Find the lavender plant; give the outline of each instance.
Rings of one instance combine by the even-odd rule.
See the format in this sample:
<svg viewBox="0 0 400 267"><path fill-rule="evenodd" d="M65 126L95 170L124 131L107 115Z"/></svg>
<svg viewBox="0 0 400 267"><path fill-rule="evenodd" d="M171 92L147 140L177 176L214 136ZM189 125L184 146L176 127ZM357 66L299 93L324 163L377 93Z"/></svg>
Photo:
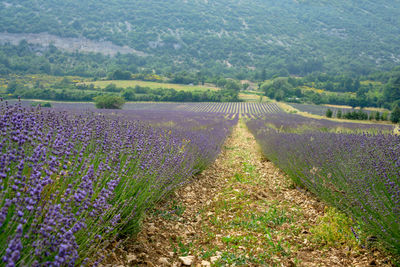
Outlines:
<svg viewBox="0 0 400 267"><path fill-rule="evenodd" d="M204 131L199 130L168 129L161 127L153 127L124 115L105 112L97 114L79 111L63 112L51 109L29 108L18 105L1 105L0 113L0 256L3 263L8 266L24 265L29 266L49 265L53 266L96 265L104 254L104 248L116 239L118 235L131 234L138 231L144 212L177 187L183 184L206 164L210 163L208 157L217 155L219 149L235 121L223 119L220 123L213 121L214 128L205 127ZM211 133L213 138L207 138ZM203 141L207 144L200 146Z"/></svg>
<svg viewBox="0 0 400 267"><path fill-rule="evenodd" d="M296 115L282 114L278 115L272 115L247 122L248 127L255 135L265 155L282 169L298 184L304 186L330 204L345 212L361 225L364 232L378 238L388 248L398 254L400 253L400 137L396 135L377 131L362 125L358 125L364 132L357 130L341 132L325 130L336 126L330 122L319 121L319 126L325 125L323 132L310 120ZM309 124L306 131L301 121ZM281 124L277 121L281 116ZM311 129L310 125L316 128Z"/></svg>

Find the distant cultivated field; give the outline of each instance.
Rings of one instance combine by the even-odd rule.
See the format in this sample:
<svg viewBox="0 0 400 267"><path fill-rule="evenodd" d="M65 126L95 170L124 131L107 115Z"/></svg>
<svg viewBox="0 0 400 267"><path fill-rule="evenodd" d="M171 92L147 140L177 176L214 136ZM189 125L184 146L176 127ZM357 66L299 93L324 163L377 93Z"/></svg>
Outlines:
<svg viewBox="0 0 400 267"><path fill-rule="evenodd" d="M275 113L281 111L278 105L274 103L232 103L226 102L228 103L183 103L180 108L187 111L202 112L223 113L234 114L254 114Z"/></svg>
<svg viewBox="0 0 400 267"><path fill-rule="evenodd" d="M322 105L302 104L277 102L277 105L283 110L289 113L296 113L305 117L317 119L323 119L333 121L342 122L344 121L350 123L362 124L366 124L393 125L390 121L381 121L357 120L352 120L340 119L336 118L336 113L339 109L344 112L353 110L351 108L347 109L343 108L333 108L334 105ZM333 118L326 118L326 110L330 108L334 113ZM372 110L364 109L364 113L365 112L369 113L373 111L373 107ZM345 106L335 106L338 107L347 107Z"/></svg>
<svg viewBox="0 0 400 267"><path fill-rule="evenodd" d="M167 83L150 82L146 81L130 80L106 80L108 81L103 81L87 82L84 84L92 84L96 87L103 88L110 84L114 84L118 87L123 88L139 86L144 87L148 87L153 89L158 88L171 88L180 91L184 91L207 90L211 90L215 91L220 89L216 87L196 85L187 85Z"/></svg>
<svg viewBox="0 0 400 267"><path fill-rule="evenodd" d="M247 102L270 102L270 100L265 96L258 94L255 92L249 91L251 92L243 92L239 93L239 98L244 101Z"/></svg>
<svg viewBox="0 0 400 267"><path fill-rule="evenodd" d="M0 77L0 88L7 88L8 83L14 81L21 85L32 87L37 83L41 85L47 87L59 83L64 79L73 83L78 83L83 82L85 78L77 76L57 76L42 74L31 74L21 75L15 74L11 74Z"/></svg>
<svg viewBox="0 0 400 267"><path fill-rule="evenodd" d="M369 80L364 80L366 81L360 81L360 84L364 85L368 85L370 84L376 86L381 86L382 84L382 82Z"/></svg>
<svg viewBox="0 0 400 267"><path fill-rule="evenodd" d="M237 102L225 102L221 103L211 102L127 102L123 107L124 110L129 110L168 111L183 111L205 113L239 114L247 114L256 115L281 112L283 110L275 103L259 103ZM59 102L51 101L53 107L57 109L70 110L94 110L95 108L94 104L90 102ZM32 99L28 101L22 101L23 106L31 106ZM11 103L15 103L16 101L12 99Z"/></svg>
<svg viewBox="0 0 400 267"><path fill-rule="evenodd" d="M364 111L372 111L385 112L389 112L391 111L383 108L368 107L363 108ZM326 104L323 106L330 107L338 109L353 109L351 106L341 105L336 105ZM355 109L358 110L361 108L357 107Z"/></svg>
<svg viewBox="0 0 400 267"><path fill-rule="evenodd" d="M335 115L339 109L343 112L349 112L355 110L361 110L358 107L353 109L353 108L349 106L339 105L328 105L330 104L324 105L304 104L290 103L291 106L300 111L305 112L316 115L325 116L328 109L331 109ZM377 112L377 111L382 113L385 112L390 112L389 110L381 108L371 108L367 107L363 109L363 111L369 114L372 112Z"/></svg>

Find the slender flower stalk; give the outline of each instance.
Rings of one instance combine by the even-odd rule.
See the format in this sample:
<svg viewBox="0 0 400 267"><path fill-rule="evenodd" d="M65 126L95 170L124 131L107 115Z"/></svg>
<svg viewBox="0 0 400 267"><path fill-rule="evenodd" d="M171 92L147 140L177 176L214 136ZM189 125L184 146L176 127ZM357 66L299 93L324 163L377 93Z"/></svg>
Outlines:
<svg viewBox="0 0 400 267"><path fill-rule="evenodd" d="M43 265L58 266L92 265L101 259L105 247L119 237L137 232L145 212L174 189L189 181L193 174L203 169L214 160L237 118L229 120L222 116L213 116L205 114L181 113L169 113L170 117L163 117L161 113L150 118L126 111L116 112L106 111L99 113L78 110L70 111L26 107L2 104L0 110L0 257L5 266L39 266Z"/></svg>

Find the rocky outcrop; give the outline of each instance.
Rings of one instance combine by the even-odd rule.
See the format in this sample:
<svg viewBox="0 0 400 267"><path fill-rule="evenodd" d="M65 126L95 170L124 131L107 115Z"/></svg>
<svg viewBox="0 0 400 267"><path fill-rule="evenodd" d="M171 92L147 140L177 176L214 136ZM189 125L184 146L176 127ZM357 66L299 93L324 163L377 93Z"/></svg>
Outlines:
<svg viewBox="0 0 400 267"><path fill-rule="evenodd" d="M135 54L139 56L146 56L147 54L143 52L134 49L127 46L120 46L116 45L109 41L96 41L81 37L79 38L68 38L60 37L46 33L10 33L4 32L0 34L0 44L10 43L16 45L25 40L29 43L44 46L48 46L51 44L58 48L58 49L70 52L78 51L83 52L91 52L104 54L113 56L118 53L125 54Z"/></svg>

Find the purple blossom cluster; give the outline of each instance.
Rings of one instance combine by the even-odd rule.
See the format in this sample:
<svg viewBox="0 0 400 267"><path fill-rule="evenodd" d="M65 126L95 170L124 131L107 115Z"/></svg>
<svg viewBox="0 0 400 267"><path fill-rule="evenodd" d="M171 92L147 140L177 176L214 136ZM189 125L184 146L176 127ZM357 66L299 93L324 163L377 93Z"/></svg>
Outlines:
<svg viewBox="0 0 400 267"><path fill-rule="evenodd" d="M85 264L94 264L100 260L106 246L120 235L131 234L139 230L140 221L145 211L177 187L188 181L191 176L210 162L209 157L215 157L237 118L229 120L222 116L217 118L191 114L177 115L157 121L149 119L149 123L144 123L125 113L106 112L96 113L76 110L72 112L2 104L0 110L0 259L5 266L71 266ZM176 127L167 127L164 123L171 122ZM185 123L193 126L185 130Z"/></svg>
<svg viewBox="0 0 400 267"><path fill-rule="evenodd" d="M365 131L372 129L358 124L364 132L357 131L351 132L340 132L325 130L321 131L317 125L313 132L310 127L305 132L300 123L310 120L307 126L315 126L313 120L289 114L280 114L283 127L280 128L279 117L274 115L249 121L247 125L256 138L266 156L288 174L296 183L305 187L330 204L345 212L360 224L365 233L377 237L390 249L396 253L400 253L400 136L388 133L371 132ZM294 127L289 127L292 121ZM329 128L335 126L324 125ZM300 130L296 131L297 126Z"/></svg>

